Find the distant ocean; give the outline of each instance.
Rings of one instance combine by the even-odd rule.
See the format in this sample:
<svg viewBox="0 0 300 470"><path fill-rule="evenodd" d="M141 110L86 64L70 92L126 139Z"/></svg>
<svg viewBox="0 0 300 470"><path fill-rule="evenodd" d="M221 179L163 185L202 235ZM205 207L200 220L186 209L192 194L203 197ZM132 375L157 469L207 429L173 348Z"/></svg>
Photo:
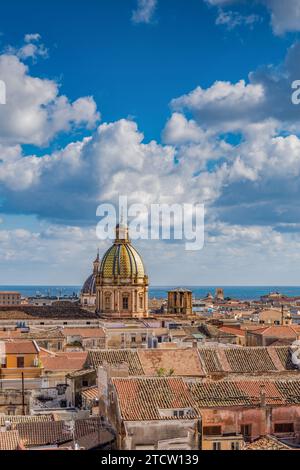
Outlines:
<svg viewBox="0 0 300 470"><path fill-rule="evenodd" d="M195 298L203 298L209 292L214 293L216 288L217 287L223 287L224 291L225 297L238 298L244 300L252 300L257 299L261 296L276 291L288 296L300 296L300 287L292 286L221 286L184 286L192 291ZM19 291L23 297L40 295L42 296L49 295L62 297L80 293L81 286L40 286L36 285L26 286L21 286L11 285L9 286L0 286L0 290ZM167 291L173 289L178 286L161 286L157 287L153 286L149 288L149 294L151 298L167 298Z"/></svg>

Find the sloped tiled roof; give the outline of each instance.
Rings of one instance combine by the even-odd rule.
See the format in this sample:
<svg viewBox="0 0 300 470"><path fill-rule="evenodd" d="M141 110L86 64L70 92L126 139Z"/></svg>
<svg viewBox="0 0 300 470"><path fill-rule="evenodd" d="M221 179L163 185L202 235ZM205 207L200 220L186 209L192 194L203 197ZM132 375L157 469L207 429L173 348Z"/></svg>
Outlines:
<svg viewBox="0 0 300 470"><path fill-rule="evenodd" d="M296 370L291 361L291 348L287 347L244 347L228 346L221 348L217 347L211 348L204 347L199 348L199 354L204 371L208 374L219 373L235 373L254 374L282 372Z"/></svg>
<svg viewBox="0 0 300 470"><path fill-rule="evenodd" d="M5 426L6 421L11 423L13 429L14 429L16 424L22 423L35 422L46 422L53 421L53 415L49 414L45 415L34 416L28 415L0 415L0 427L1 427Z"/></svg>
<svg viewBox="0 0 300 470"><path fill-rule="evenodd" d="M274 348L281 363L284 369L288 370L292 370L296 368L295 367L292 362L291 359L291 351L290 347L277 347L279 348Z"/></svg>
<svg viewBox="0 0 300 470"><path fill-rule="evenodd" d="M128 364L129 368L129 374L132 375L144 375L144 374L137 351L131 350L88 350L88 362L95 368L101 366L105 363L113 366L117 366L123 364Z"/></svg>
<svg viewBox="0 0 300 470"><path fill-rule="evenodd" d="M20 437L18 431L14 430L12 431L8 431L0 432L0 451L6 451L19 450L21 446Z"/></svg>
<svg viewBox="0 0 300 470"><path fill-rule="evenodd" d="M207 407L214 408L212 407L250 406L255 407L260 405L263 393L265 396L265 401L267 405L275 405L279 406L287 404L300 404L300 380L237 380L235 381L223 381L207 383L192 383L188 384L190 390L196 402L199 409Z"/></svg>
<svg viewBox="0 0 300 470"><path fill-rule="evenodd" d="M266 436L258 439L255 441L251 443L247 444L243 450L250 451L258 451L273 450L271 451L278 450L291 450L291 448L283 443L279 441L275 438L270 436Z"/></svg>
<svg viewBox="0 0 300 470"><path fill-rule="evenodd" d="M57 353L53 356L42 355L41 361L45 371L62 371L69 370L71 371L76 370L80 370L84 368L87 358L87 352L70 352L66 353Z"/></svg>
<svg viewBox="0 0 300 470"><path fill-rule="evenodd" d="M187 418L193 418L201 415L201 411L206 408L223 408L232 407L255 408L260 407L263 401L269 406L300 405L300 380L244 380L208 382L191 382L182 378L164 377L147 378L139 377L130 378L113 378L112 382L117 396L117 401L122 419L132 421L162 420L177 419L172 416L166 416L166 410L187 409L191 411Z"/></svg>
<svg viewBox="0 0 300 470"><path fill-rule="evenodd" d="M199 351L200 358L202 359L205 369L208 373L222 371L222 367L218 357L217 350L214 348L210 349L202 348Z"/></svg>
<svg viewBox="0 0 300 470"><path fill-rule="evenodd" d="M103 328L85 328L76 327L72 328L67 327L69 328L63 328L61 331L62 335L66 337L67 336L80 336L83 338L105 338L105 333L103 329Z"/></svg>
<svg viewBox="0 0 300 470"><path fill-rule="evenodd" d="M129 368L129 375L134 376L157 376L161 369L165 375L181 376L198 377L214 374L238 374L240 373L252 375L257 374L271 374L282 373L296 370L291 361L291 349L287 347L241 347L226 345L226 347L206 347L183 349L148 349L92 350L88 351L88 358L87 362L95 369L100 365L107 363L113 366L118 366L122 364L127 364Z"/></svg>
<svg viewBox="0 0 300 470"><path fill-rule="evenodd" d="M34 422L20 423L16 425L16 429L17 429L22 440L25 446L37 446L59 444L68 441L72 439L72 434L66 428L63 421L54 421L52 422Z"/></svg>
<svg viewBox="0 0 300 470"><path fill-rule="evenodd" d="M266 348L262 348L258 350L250 348L239 348L235 349L229 349L224 351L227 359L230 365L233 372L254 372L275 371L276 368L270 357Z"/></svg>
<svg viewBox="0 0 300 470"><path fill-rule="evenodd" d="M198 383L190 384L189 387L195 399L199 408L212 407L219 406L217 407L228 406L249 406L252 404L251 400L246 393L239 388L236 383L232 382L216 382L214 383Z"/></svg>
<svg viewBox="0 0 300 470"><path fill-rule="evenodd" d="M298 325L287 325L279 326L273 325L265 328L264 329L253 332L253 334L260 335L266 337L273 337L281 339L282 338L297 338L300 334L300 326Z"/></svg>
<svg viewBox="0 0 300 470"><path fill-rule="evenodd" d="M246 333L246 331L241 329L237 327L229 326L223 326L218 329L224 333L227 333L232 335L234 336L245 337Z"/></svg>
<svg viewBox="0 0 300 470"><path fill-rule="evenodd" d="M81 394L82 397L87 400L97 400L99 397L99 391L98 386L92 386L82 391Z"/></svg>
<svg viewBox="0 0 300 470"><path fill-rule="evenodd" d="M283 396L287 403L294 404L299 404L300 402L300 381L277 381L276 384L277 389L279 390L282 396Z"/></svg>
<svg viewBox="0 0 300 470"><path fill-rule="evenodd" d="M205 374L203 370L197 350L193 349L188 349L184 350L178 349L165 350L151 349L146 350L139 350L138 355L145 375L150 376L158 375L158 370L163 370L167 374L171 371L173 376L189 376L191 377L204 376Z"/></svg>
<svg viewBox="0 0 300 470"><path fill-rule="evenodd" d="M49 306L40 306L26 305L6 307L0 307L0 319L21 319L19 320L29 319L44 318L64 320L77 318L80 319L97 319L98 317L96 313L85 310L75 303L64 301L66 302L56 302Z"/></svg>
<svg viewBox="0 0 300 470"><path fill-rule="evenodd" d="M43 446L52 445L62 445L73 441L73 434L64 421L54 421L50 422L41 422L21 423L16 426L23 443L25 447ZM91 418L75 420L74 435L76 442L80 445L84 445L85 448L92 448L102 443L111 441L113 437L112 433L103 428L103 424L100 417L91 417Z"/></svg>
<svg viewBox="0 0 300 470"><path fill-rule="evenodd" d="M12 339L25 340L32 340L55 339L64 339L60 328L56 327L55 328L39 329L32 328L29 332L24 332L19 329L13 330L0 331L0 340L8 340Z"/></svg>
<svg viewBox="0 0 300 470"><path fill-rule="evenodd" d="M194 410L194 402L186 384L181 378L157 378L114 378L112 381L116 391L121 414L123 419L132 421L139 420L144 420L177 419L174 417L161 416L160 410L185 409ZM193 411L190 416L191 418L196 416Z"/></svg>
<svg viewBox="0 0 300 470"><path fill-rule="evenodd" d="M38 349L34 341L30 341L14 340L13 341L9 341L5 342L5 350L6 354L36 354L38 353Z"/></svg>

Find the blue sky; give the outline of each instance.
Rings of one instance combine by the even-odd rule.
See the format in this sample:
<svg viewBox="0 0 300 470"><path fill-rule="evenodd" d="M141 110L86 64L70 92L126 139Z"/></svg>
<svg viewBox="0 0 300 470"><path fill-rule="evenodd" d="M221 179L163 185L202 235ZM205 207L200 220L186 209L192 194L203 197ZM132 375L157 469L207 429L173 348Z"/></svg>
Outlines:
<svg viewBox="0 0 300 470"><path fill-rule="evenodd" d="M247 76L249 72L264 64L281 62L295 35L277 38L270 27L270 16L261 5L254 8L261 17L261 22L250 28L239 27L232 31L216 26L216 10L200 0L167 0L159 2L150 24L133 24L131 20L132 11L135 7L136 0L90 0L73 2L71 9L68 0L47 2L15 0L11 2L5 2L1 9L2 44L19 45L28 31L38 31L50 52L47 60L37 62L32 69L33 73L43 77L57 78L61 85L61 93L65 93L72 99L89 94L93 95L105 120L112 121L129 116L134 117L148 139L159 139L161 131L170 112L169 104L172 99L190 91L198 85L208 88L216 79L233 81ZM248 16L252 9L243 4L238 10Z"/></svg>
<svg viewBox="0 0 300 470"><path fill-rule="evenodd" d="M0 244L0 284L80 284L88 273L97 246L104 251L107 244L97 241L95 233L97 203L115 200L121 190L135 201L156 202L161 196L171 202L204 202L206 209L206 241L203 251L188 254L181 245L153 241L137 243L144 256L152 284L298 284L299 271L296 265L300 246L299 231L299 190L300 156L299 125L300 109L290 103L291 82L300 78L298 35L300 30L300 1L286 0L284 10L279 0L238 1L222 0L92 0L71 2L54 0L45 2L13 0L1 5L0 29L1 35L0 78L7 83L8 103L0 108Z"/></svg>

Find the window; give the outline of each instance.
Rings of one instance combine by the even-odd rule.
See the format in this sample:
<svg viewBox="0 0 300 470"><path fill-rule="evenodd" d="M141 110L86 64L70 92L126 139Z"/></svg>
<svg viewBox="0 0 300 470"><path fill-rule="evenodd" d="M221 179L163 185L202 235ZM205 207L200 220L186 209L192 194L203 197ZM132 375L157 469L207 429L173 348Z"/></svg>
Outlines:
<svg viewBox="0 0 300 470"><path fill-rule="evenodd" d="M82 387L88 387L88 381L87 380L83 380L82 383Z"/></svg>
<svg viewBox="0 0 300 470"><path fill-rule="evenodd" d="M147 340L147 336L146 335L142 335L142 342L146 342Z"/></svg>
<svg viewBox="0 0 300 470"><path fill-rule="evenodd" d="M220 451L221 449L221 443L219 442L213 442L213 450L217 451L215 450Z"/></svg>
<svg viewBox="0 0 300 470"><path fill-rule="evenodd" d="M140 309L144 308L143 307L143 298L141 295L139 298Z"/></svg>
<svg viewBox="0 0 300 470"><path fill-rule="evenodd" d="M24 357L17 357L17 368L24 368Z"/></svg>
<svg viewBox="0 0 300 470"><path fill-rule="evenodd" d="M241 426L241 433L246 441L248 441L251 437L252 432L252 428L251 424L245 424Z"/></svg>
<svg viewBox="0 0 300 470"><path fill-rule="evenodd" d="M128 296L124 296L123 299L123 310L128 310L128 303L129 305L128 299L129 301Z"/></svg>
<svg viewBox="0 0 300 470"><path fill-rule="evenodd" d="M232 442L231 445L231 449L232 451L236 451L239 450L239 442Z"/></svg>
<svg viewBox="0 0 300 470"><path fill-rule="evenodd" d="M111 306L111 296L110 294L106 294L105 297L105 308L106 310L110 310Z"/></svg>
<svg viewBox="0 0 300 470"><path fill-rule="evenodd" d="M274 430L275 433L293 433L294 431L294 424L292 423L275 423Z"/></svg>
<svg viewBox="0 0 300 470"><path fill-rule="evenodd" d="M134 335L131 336L131 341L132 343L136 343L136 336Z"/></svg>
<svg viewBox="0 0 300 470"><path fill-rule="evenodd" d="M223 433L222 432L221 426L204 426L203 429L203 435L208 436L219 436Z"/></svg>

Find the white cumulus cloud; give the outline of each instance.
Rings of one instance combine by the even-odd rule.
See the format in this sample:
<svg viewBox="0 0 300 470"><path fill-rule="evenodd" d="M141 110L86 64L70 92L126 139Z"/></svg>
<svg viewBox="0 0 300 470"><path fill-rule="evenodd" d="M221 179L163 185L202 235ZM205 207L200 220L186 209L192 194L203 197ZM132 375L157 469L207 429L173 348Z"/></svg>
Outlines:
<svg viewBox="0 0 300 470"><path fill-rule="evenodd" d="M157 4L157 0L137 0L137 6L135 10L133 11L132 16L132 21L135 23L150 23L153 19Z"/></svg>

